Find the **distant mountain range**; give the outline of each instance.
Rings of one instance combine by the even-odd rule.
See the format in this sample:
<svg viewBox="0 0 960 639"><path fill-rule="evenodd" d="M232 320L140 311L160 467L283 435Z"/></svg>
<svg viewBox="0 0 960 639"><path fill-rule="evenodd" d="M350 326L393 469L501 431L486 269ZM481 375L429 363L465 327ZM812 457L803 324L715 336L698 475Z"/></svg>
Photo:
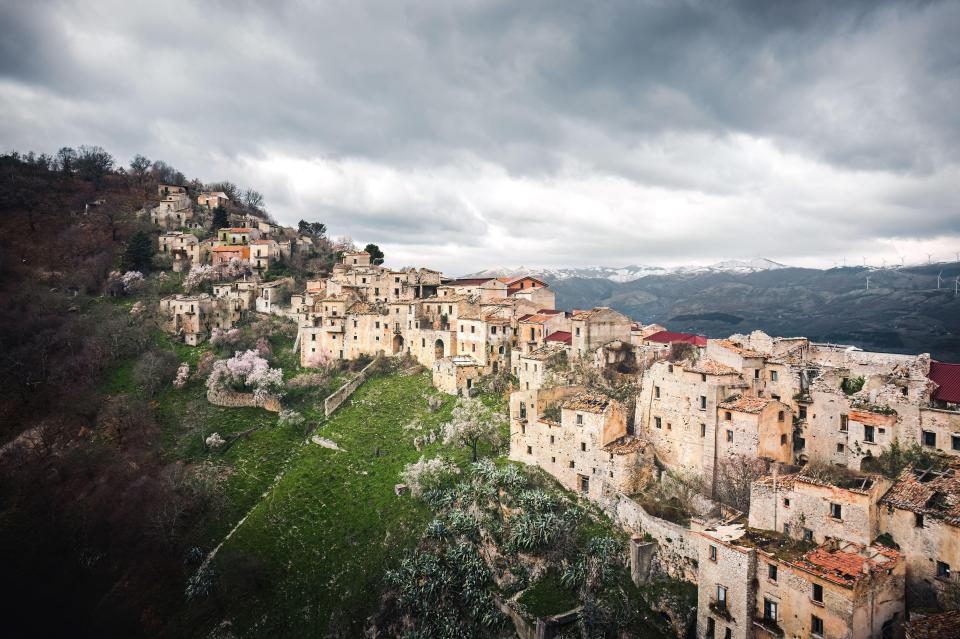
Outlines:
<svg viewBox="0 0 960 639"><path fill-rule="evenodd" d="M728 260L709 265L696 265L673 267L634 265L619 267L593 266L576 268L506 267L496 267L470 274L463 277L506 277L522 275L530 275L554 281L560 281L573 278L604 279L620 283L630 282L644 277L677 274L726 273L749 273L787 268L787 266L764 258L746 260Z"/></svg>
<svg viewBox="0 0 960 639"><path fill-rule="evenodd" d="M899 268L846 267L821 270L791 267L767 260L729 261L702 267L665 268L632 266L619 269L602 267L559 269L489 269L476 276L504 276L527 272L547 281L557 294L557 308L568 309L610 306L643 323L660 323L671 330L697 333L717 338L759 329L776 336L806 336L815 341L849 344L869 350L911 353L929 352L937 360L960 362L960 295L955 294L955 280L960 274L960 263L945 263ZM937 286L937 274L943 274L939 290Z"/></svg>

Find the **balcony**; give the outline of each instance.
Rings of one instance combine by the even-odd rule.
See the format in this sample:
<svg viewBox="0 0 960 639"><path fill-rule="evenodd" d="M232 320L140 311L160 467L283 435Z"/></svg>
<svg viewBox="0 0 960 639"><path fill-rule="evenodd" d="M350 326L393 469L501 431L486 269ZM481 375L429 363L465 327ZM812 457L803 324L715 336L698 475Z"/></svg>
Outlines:
<svg viewBox="0 0 960 639"><path fill-rule="evenodd" d="M775 637L783 637L785 634L783 629L779 625L776 620L764 616L754 617L753 621L754 625L760 628Z"/></svg>

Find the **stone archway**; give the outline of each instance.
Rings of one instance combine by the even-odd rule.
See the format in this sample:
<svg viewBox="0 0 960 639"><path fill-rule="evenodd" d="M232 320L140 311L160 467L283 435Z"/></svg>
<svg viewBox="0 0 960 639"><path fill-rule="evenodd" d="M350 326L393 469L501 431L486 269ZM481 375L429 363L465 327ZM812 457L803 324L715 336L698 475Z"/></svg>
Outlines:
<svg viewBox="0 0 960 639"><path fill-rule="evenodd" d="M437 339L435 343L435 360L441 360L444 356L444 343L442 339Z"/></svg>
<svg viewBox="0 0 960 639"><path fill-rule="evenodd" d="M403 352L404 344L404 340L402 336L396 333L393 338L392 345L392 353L397 356Z"/></svg>

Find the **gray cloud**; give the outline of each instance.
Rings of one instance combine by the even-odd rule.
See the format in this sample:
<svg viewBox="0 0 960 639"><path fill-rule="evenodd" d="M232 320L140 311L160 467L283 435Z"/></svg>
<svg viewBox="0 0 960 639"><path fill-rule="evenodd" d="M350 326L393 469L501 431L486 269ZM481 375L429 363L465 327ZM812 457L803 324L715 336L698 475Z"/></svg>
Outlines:
<svg viewBox="0 0 960 639"><path fill-rule="evenodd" d="M551 265L656 261L685 262L758 255L822 264L851 249L876 256L951 250L960 235L957 206L960 148L960 4L948 2L629 2L579 3L490 1L382 3L168 3L49 1L0 4L0 142L10 148L50 151L63 144L100 143L125 160L140 151L206 180L229 179L258 187L280 220L322 219L335 231L389 246L399 260L429 262L458 272L503 261Z"/></svg>

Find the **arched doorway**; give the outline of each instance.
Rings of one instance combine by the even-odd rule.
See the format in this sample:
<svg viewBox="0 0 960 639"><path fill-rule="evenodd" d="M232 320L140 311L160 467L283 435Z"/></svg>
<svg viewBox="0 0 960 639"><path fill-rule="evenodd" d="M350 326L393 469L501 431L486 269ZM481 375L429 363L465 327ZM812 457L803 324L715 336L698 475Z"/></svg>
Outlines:
<svg viewBox="0 0 960 639"><path fill-rule="evenodd" d="M396 333L393 338L392 347L393 347L392 351L394 355L398 355L402 353L404 345L404 340L402 336Z"/></svg>
<svg viewBox="0 0 960 639"><path fill-rule="evenodd" d="M443 359L444 355L444 344L441 339L437 339L435 343L435 360Z"/></svg>

